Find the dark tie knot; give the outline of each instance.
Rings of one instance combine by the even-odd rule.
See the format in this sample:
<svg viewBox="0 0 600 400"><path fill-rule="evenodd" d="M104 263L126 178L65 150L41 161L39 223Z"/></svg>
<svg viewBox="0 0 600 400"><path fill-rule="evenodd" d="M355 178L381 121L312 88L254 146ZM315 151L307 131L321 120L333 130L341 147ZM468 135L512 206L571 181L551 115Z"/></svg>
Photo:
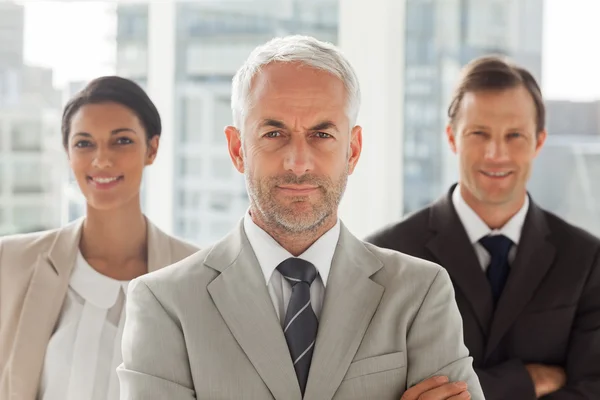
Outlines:
<svg viewBox="0 0 600 400"><path fill-rule="evenodd" d="M280 263L277 269L292 286L299 282L304 282L311 285L317 275L317 270L313 264L305 260L298 258L289 258Z"/></svg>
<svg viewBox="0 0 600 400"><path fill-rule="evenodd" d="M511 239L503 235L489 235L478 240L490 254L492 258L501 258L506 259L513 243Z"/></svg>

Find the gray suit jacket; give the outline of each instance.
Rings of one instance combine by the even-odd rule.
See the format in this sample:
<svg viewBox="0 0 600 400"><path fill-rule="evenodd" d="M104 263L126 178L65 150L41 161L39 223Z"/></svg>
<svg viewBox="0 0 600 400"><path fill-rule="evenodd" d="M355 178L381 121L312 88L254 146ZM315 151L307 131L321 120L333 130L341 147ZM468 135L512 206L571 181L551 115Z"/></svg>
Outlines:
<svg viewBox="0 0 600 400"><path fill-rule="evenodd" d="M172 266L139 278L130 284L123 344L123 364L118 368L122 400L178 399L267 399L300 400L301 394L286 342L259 265L241 224L220 242ZM472 399L483 399L482 391L463 340L462 324L451 283L445 270L435 264L393 251L381 249L358 240L343 225L328 281L309 378L304 399L359 399L398 400L407 388L433 375L447 375L452 380L464 380L468 382Z"/></svg>

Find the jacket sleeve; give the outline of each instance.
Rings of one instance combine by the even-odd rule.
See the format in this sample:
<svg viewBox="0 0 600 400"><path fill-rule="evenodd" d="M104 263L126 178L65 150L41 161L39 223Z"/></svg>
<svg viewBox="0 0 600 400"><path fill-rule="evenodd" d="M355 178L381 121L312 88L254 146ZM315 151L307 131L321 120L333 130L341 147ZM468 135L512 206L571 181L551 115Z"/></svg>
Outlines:
<svg viewBox="0 0 600 400"><path fill-rule="evenodd" d="M473 400L483 400L484 398L480 383L472 365L472 360L464 343L462 320L455 299L453 287L447 272L441 266L431 285L407 334L408 367L407 386L412 386L434 375L441 375L446 376L452 381L465 381L468 385L468 390Z"/></svg>
<svg viewBox="0 0 600 400"><path fill-rule="evenodd" d="M138 278L129 284L126 311L126 320L122 343L123 363L118 367L117 372L120 380L121 400L160 400L164 399L193 400L195 396L184 337L180 325L170 316L161 303L146 284Z"/></svg>

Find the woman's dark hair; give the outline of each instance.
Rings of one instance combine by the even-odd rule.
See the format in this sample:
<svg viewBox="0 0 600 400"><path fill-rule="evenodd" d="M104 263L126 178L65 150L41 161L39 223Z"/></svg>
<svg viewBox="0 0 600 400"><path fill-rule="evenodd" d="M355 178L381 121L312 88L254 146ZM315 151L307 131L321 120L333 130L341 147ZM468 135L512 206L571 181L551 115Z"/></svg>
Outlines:
<svg viewBox="0 0 600 400"><path fill-rule="evenodd" d="M125 106L135 113L146 130L147 139L149 140L155 136L160 136L161 132L161 121L159 113L152 101L141 87L133 81L117 76L104 76L96 79L92 81L71 99L64 108L62 120L62 128L63 146L67 149L72 117L83 105L106 103L116 103Z"/></svg>

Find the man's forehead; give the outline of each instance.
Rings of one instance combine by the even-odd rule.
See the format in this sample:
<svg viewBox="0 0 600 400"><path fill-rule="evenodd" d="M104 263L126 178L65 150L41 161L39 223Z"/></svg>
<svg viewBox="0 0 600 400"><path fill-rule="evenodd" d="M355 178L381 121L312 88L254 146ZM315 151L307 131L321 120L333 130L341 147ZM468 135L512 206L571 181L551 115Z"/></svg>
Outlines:
<svg viewBox="0 0 600 400"><path fill-rule="evenodd" d="M281 62L274 62L262 67L254 76L249 87L250 97L260 97L264 92L272 90L279 91L302 91L302 89L320 89L320 93L327 92L331 95L341 94L345 97L345 87L341 79L327 71L305 64L290 62L285 63Z"/></svg>

